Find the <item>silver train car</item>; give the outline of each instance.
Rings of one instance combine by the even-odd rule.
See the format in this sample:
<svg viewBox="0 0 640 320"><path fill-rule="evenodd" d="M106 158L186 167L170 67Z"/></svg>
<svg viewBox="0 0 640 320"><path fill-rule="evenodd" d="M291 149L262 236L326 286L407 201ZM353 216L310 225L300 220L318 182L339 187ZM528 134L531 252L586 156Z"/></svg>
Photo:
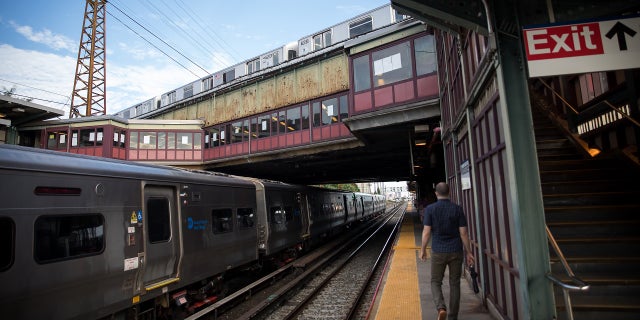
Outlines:
<svg viewBox="0 0 640 320"><path fill-rule="evenodd" d="M218 89L222 86L238 81L243 81L264 71L270 70L288 61L296 59L303 59L307 55L326 48L338 45L350 39L395 23L404 20L407 16L399 14L389 5L385 5L302 38L297 41L289 43L263 54L219 71L181 87L145 101L141 105L152 105L154 108L145 108L138 104L120 111L116 115L125 119L137 117L155 110L164 108L192 97L201 93L211 92Z"/></svg>
<svg viewBox="0 0 640 320"><path fill-rule="evenodd" d="M225 290L225 277L233 272L249 272L268 265L280 265L294 259L300 252L346 228L349 224L385 212L384 197L359 193L333 191L278 182L193 171L0 144L0 250L0 308L3 319L95 319L109 317L120 319L138 319L189 314L221 297Z"/></svg>

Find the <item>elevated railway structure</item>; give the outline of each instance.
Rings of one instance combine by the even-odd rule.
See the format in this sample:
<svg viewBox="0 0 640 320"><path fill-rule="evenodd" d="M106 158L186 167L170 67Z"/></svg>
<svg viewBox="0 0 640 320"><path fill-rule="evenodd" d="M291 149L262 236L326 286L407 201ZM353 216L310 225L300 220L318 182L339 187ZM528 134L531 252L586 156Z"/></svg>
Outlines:
<svg viewBox="0 0 640 320"><path fill-rule="evenodd" d="M40 132L40 138L36 146L49 149L136 161L173 165L302 183L328 183L349 180L358 181L411 180L429 170L421 170L433 143L437 144L436 132L439 125L439 101L433 29L424 23L398 14L389 4L368 12L236 65L111 115L79 120L74 119L34 123L22 130Z"/></svg>

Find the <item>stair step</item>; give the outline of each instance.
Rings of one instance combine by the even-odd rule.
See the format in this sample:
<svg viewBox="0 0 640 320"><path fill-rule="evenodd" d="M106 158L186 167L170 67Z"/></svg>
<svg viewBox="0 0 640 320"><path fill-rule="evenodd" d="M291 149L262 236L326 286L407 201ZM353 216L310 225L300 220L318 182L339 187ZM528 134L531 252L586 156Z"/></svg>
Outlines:
<svg viewBox="0 0 640 320"><path fill-rule="evenodd" d="M590 238L568 237L561 238L556 240L563 254L567 257L597 257L601 258L608 257L634 257L638 255L638 250L630 248L640 248L640 238L629 235L616 235L605 238L601 234L599 238ZM549 253L553 255L556 253Z"/></svg>
<svg viewBox="0 0 640 320"><path fill-rule="evenodd" d="M584 274L599 274L602 278L634 274L638 274L640 267L640 259L633 261L627 258L624 264L611 259L604 260L590 259L592 260L582 259L578 260L574 259L573 261L568 261L570 266L574 273L580 277ZM563 265L554 256L551 268L554 274L558 275L564 273Z"/></svg>
<svg viewBox="0 0 640 320"><path fill-rule="evenodd" d="M619 179L606 179L604 180L595 180L573 181L559 181L545 182L541 183L541 186L543 194L564 194L587 193L592 193L599 190L609 190L613 191L621 189L629 191L633 190L636 191L640 191L640 184L633 184L628 187L626 181Z"/></svg>
<svg viewBox="0 0 640 320"><path fill-rule="evenodd" d="M578 154L573 152L566 152L564 153L550 153L542 154L538 153L538 157L537 157L539 161L549 161L570 160L574 160L583 158Z"/></svg>
<svg viewBox="0 0 640 320"><path fill-rule="evenodd" d="M640 227L640 220L630 220L610 221L569 221L548 223L548 226L557 242L558 241L568 238L577 238L586 236L602 238L603 237L615 238L632 237L636 236ZM635 249L636 255L639 249Z"/></svg>
<svg viewBox="0 0 640 320"><path fill-rule="evenodd" d="M594 223L613 221L621 221L635 223L639 223L633 220L640 220L640 203L635 204L626 204L586 206L545 206L545 218L548 224L559 223L569 221L586 221Z"/></svg>
<svg viewBox="0 0 640 320"><path fill-rule="evenodd" d="M608 167L615 166L616 162L601 158L594 158L590 159L572 159L568 160L548 161L539 161L539 167L541 171L550 171L567 170L571 170L600 169Z"/></svg>
<svg viewBox="0 0 640 320"><path fill-rule="evenodd" d="M536 148L538 151L545 150L564 149L566 148L573 149L575 148L569 140L565 138L557 138L559 139L554 139L536 140Z"/></svg>
<svg viewBox="0 0 640 320"><path fill-rule="evenodd" d="M608 179L621 179L628 178L630 174L622 172L624 171L614 167L607 167L603 168L591 168L567 170L546 170L540 172L540 179L542 182L567 181L573 181L577 182L586 181Z"/></svg>
<svg viewBox="0 0 640 320"><path fill-rule="evenodd" d="M640 272L630 273L617 273L613 274L593 273L582 273L578 274L574 272L578 278L592 287L597 286L613 285L614 286L640 286ZM556 271L554 271L554 275L563 282L570 282L570 279L563 270L560 264L560 268Z"/></svg>
<svg viewBox="0 0 640 320"><path fill-rule="evenodd" d="M543 202L545 206L578 205L584 206L585 205L595 205L618 204L629 204L638 203L637 199L640 198L640 192L633 190L623 191L597 192L572 193L560 194L543 194Z"/></svg>
<svg viewBox="0 0 640 320"><path fill-rule="evenodd" d="M576 295L571 292L570 297L575 319L637 319L637 315L640 314L640 296L613 295L595 296L582 296ZM557 305L558 310L564 310L565 305L561 294L559 299L557 299ZM595 312L599 312L598 317L592 317ZM558 312L559 316L562 313Z"/></svg>

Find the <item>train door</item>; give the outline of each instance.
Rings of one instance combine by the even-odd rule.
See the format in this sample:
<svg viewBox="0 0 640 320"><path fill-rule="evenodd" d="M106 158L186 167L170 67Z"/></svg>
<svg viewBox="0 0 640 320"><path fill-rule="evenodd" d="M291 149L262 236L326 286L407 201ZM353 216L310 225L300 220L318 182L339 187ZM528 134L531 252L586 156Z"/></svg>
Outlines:
<svg viewBox="0 0 640 320"><path fill-rule="evenodd" d="M304 239L310 237L310 214L308 198L306 193L297 193L297 199L299 202L301 213L302 232L301 237Z"/></svg>
<svg viewBox="0 0 640 320"><path fill-rule="evenodd" d="M348 221L349 212L347 203L347 199L346 195L343 195L341 201L342 199L342 204L344 216L344 223L347 223Z"/></svg>
<svg viewBox="0 0 640 320"><path fill-rule="evenodd" d="M144 205L143 209L144 243L143 283L147 291L162 287L179 280L178 275L181 252L181 240L179 222L178 205L176 201L176 190L173 186L144 185Z"/></svg>

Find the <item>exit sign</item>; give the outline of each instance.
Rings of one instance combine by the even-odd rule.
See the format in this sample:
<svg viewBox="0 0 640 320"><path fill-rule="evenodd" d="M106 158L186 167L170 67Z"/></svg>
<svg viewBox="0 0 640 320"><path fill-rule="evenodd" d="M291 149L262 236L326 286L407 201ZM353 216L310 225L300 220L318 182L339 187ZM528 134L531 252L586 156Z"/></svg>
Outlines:
<svg viewBox="0 0 640 320"><path fill-rule="evenodd" d="M633 18L616 19L579 23L558 24L528 27L523 29L523 38L530 78L534 77L624 69L640 68L640 17L631 17Z"/></svg>

